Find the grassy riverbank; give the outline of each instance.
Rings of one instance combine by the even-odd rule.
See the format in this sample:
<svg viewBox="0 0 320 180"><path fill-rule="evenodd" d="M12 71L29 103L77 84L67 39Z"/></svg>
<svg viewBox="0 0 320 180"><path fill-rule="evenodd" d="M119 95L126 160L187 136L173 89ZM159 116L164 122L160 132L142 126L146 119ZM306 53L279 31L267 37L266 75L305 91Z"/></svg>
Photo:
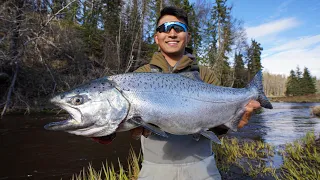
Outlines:
<svg viewBox="0 0 320 180"><path fill-rule="evenodd" d="M235 179L239 180L258 179L293 179L320 179L320 138L316 139L315 133L308 132L305 137L291 144L287 144L281 152L276 152L283 156L283 165L277 169L272 166L272 158L275 153L274 148L268 144L257 141L253 141L239 140L235 138L222 138L223 145L214 145L213 149L216 155L217 165L224 180ZM124 169L120 163L119 165L120 169L116 172L113 165L108 163L102 166L101 170L95 170L90 166L82 171L78 175L74 175L73 180L98 180L102 179L119 180L132 180L136 179L140 170L141 156L136 154L132 151L129 156L128 161L128 170Z"/></svg>
<svg viewBox="0 0 320 180"><path fill-rule="evenodd" d="M290 102L299 103L316 102L320 102L320 94L311 94L313 95L297 96L291 96L275 97L268 97L270 101L275 102Z"/></svg>

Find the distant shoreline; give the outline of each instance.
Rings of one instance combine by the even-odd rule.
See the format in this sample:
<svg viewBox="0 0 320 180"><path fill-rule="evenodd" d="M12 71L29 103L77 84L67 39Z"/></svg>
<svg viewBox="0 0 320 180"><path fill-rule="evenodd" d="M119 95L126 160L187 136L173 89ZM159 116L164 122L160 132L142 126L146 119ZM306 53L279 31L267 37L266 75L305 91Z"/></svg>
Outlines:
<svg viewBox="0 0 320 180"><path fill-rule="evenodd" d="M320 104L320 94L311 94L313 95L296 96L291 96L275 97L268 97L271 102L286 102L290 103L288 102L295 103L314 103L319 102Z"/></svg>

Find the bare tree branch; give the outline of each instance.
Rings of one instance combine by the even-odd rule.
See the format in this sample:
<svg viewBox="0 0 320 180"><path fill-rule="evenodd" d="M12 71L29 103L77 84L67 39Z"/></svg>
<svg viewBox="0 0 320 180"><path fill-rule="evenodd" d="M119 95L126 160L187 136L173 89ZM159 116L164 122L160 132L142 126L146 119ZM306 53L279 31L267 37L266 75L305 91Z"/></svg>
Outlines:
<svg viewBox="0 0 320 180"><path fill-rule="evenodd" d="M56 13L49 18L49 19L45 24L46 27L50 22L51 20L52 22L52 18L53 19L62 11L69 6L74 2L77 0L74 0L72 1L65 6Z"/></svg>

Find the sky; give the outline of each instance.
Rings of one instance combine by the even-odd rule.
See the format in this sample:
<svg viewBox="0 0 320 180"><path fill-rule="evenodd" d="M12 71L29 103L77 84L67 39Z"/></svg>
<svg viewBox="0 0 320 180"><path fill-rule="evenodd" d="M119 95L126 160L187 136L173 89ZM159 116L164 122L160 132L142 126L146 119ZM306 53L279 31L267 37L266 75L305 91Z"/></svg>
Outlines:
<svg viewBox="0 0 320 180"><path fill-rule="evenodd" d="M262 61L263 70L275 74L283 74L287 76L289 75L291 69L295 70L298 65L302 72L305 66L308 68L312 76L316 76L320 80L320 0L230 0L227 2L233 5L232 13L234 17L243 21L247 34L248 40L254 39L260 43L263 48L262 55Z"/></svg>

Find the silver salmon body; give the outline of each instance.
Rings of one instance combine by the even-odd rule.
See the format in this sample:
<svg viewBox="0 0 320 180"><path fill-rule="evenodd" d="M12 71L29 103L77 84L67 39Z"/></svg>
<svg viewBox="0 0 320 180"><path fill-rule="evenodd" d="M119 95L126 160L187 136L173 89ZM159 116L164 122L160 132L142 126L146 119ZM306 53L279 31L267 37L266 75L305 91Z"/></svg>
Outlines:
<svg viewBox="0 0 320 180"><path fill-rule="evenodd" d="M138 126L142 126L159 135L166 137L166 132L177 135L197 134L201 134L213 140L216 137L207 129L224 124L232 130L237 130L237 126L242 116L245 111L245 107L250 100L258 100L263 107L272 109L272 106L264 94L262 84L262 75L260 71L246 88L235 88L215 86L199 80L199 72L190 72L182 74L150 73L130 73L111 76L98 79L56 96L50 101L69 112L71 118L65 121L50 123L44 127L49 130L57 130L66 131L73 134L91 137L97 137L106 136L121 131L127 131Z"/></svg>

